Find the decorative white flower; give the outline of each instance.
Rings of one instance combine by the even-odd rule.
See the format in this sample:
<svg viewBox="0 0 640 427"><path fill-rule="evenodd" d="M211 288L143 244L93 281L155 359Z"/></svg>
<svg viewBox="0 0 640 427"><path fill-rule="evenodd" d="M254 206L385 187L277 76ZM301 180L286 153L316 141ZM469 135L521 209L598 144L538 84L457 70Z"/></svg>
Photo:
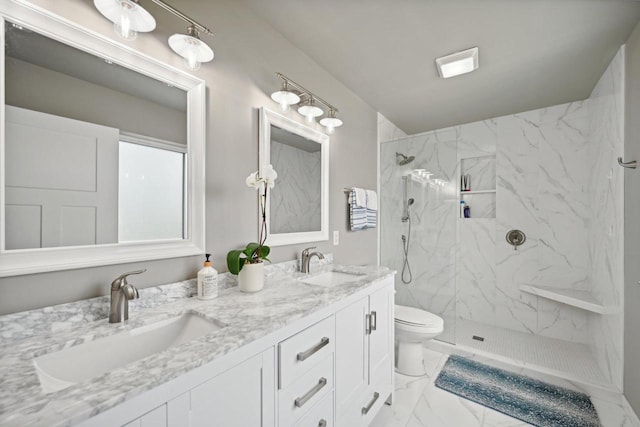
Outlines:
<svg viewBox="0 0 640 427"><path fill-rule="evenodd" d="M246 186L257 189L261 188L261 183L267 184L270 188L274 188L277 177L277 172L272 168L274 167L270 164L266 166L265 165L262 176L257 171L249 175L246 179Z"/></svg>
<svg viewBox="0 0 640 427"><path fill-rule="evenodd" d="M275 180L276 180L278 175L271 164L268 165L264 167L262 179L264 180L264 182L268 184L270 188L274 188L275 184Z"/></svg>
<svg viewBox="0 0 640 427"><path fill-rule="evenodd" d="M256 171L248 176L246 179L246 185L249 187L253 188L258 189L260 181L258 177L258 172Z"/></svg>

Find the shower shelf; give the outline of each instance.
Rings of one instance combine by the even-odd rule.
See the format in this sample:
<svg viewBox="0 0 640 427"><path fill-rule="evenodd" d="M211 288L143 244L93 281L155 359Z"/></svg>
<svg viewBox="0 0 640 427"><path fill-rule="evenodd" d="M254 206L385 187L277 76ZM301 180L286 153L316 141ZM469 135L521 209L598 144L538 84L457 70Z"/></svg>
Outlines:
<svg viewBox="0 0 640 427"><path fill-rule="evenodd" d="M600 314L605 314L605 306L604 306L588 291L584 291L568 289L560 289L538 285L522 284L519 287L521 291L562 303L588 311Z"/></svg>
<svg viewBox="0 0 640 427"><path fill-rule="evenodd" d="M496 190L494 189L490 190L483 190L465 191L460 191L461 196L462 195L475 194L485 194L496 193Z"/></svg>

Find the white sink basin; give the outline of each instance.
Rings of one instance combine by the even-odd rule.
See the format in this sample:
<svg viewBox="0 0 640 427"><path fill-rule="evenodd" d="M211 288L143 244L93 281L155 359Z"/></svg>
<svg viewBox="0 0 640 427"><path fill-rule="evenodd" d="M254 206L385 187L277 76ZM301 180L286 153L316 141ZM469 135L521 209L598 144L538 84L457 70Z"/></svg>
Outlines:
<svg viewBox="0 0 640 427"><path fill-rule="evenodd" d="M302 278L300 279L303 283L321 286L330 287L352 282L359 280L365 274L361 273L351 273L336 271L329 271L320 274Z"/></svg>
<svg viewBox="0 0 640 427"><path fill-rule="evenodd" d="M223 323L206 319L193 313L187 313L182 315L135 329L92 341L35 358L34 363L43 391L49 393L63 389L77 383L93 378L130 363L172 347L206 335L225 326Z"/></svg>

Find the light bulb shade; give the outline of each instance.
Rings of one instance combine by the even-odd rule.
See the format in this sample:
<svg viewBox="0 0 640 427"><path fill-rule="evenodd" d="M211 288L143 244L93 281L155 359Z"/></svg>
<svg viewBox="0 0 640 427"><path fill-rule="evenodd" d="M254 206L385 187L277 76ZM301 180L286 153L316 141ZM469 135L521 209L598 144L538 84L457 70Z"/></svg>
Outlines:
<svg viewBox="0 0 640 427"><path fill-rule="evenodd" d="M195 37L183 34L175 34L168 38L169 45L173 51L184 58L190 68L195 70L200 68L200 63L211 61L214 57L214 51L205 43Z"/></svg>
<svg viewBox="0 0 640 427"><path fill-rule="evenodd" d="M300 97L294 93L289 91L284 90L280 90L271 94L271 98L276 102L282 105L283 104L291 105L300 102Z"/></svg>
<svg viewBox="0 0 640 427"><path fill-rule="evenodd" d="M334 128L339 127L343 125L343 121L337 118L333 117L326 117L320 120L320 124L324 126L330 128L328 127Z"/></svg>
<svg viewBox="0 0 640 427"><path fill-rule="evenodd" d="M114 23L117 32L124 38L128 38L130 34L138 32L148 32L153 31L156 27L156 22L151 14L138 4L130 0L94 0L94 5L102 15Z"/></svg>
<svg viewBox="0 0 640 427"><path fill-rule="evenodd" d="M298 112L302 115L308 118L311 117L312 119L316 117L320 116L324 114L324 111L320 108L316 106L312 105L303 105L298 108Z"/></svg>

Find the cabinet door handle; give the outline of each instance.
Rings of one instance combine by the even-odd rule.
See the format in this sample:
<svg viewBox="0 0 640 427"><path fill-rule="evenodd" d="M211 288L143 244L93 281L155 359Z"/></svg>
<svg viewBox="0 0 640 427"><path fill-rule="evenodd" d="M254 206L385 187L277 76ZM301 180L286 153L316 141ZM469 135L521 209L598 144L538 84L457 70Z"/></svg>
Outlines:
<svg viewBox="0 0 640 427"><path fill-rule="evenodd" d="M365 317L365 334L367 335L371 334L371 316L370 314L366 314Z"/></svg>
<svg viewBox="0 0 640 427"><path fill-rule="evenodd" d="M326 378L321 377L317 385L316 385L303 396L295 399L294 403L296 407L302 407L306 403L325 386L327 382Z"/></svg>
<svg viewBox="0 0 640 427"><path fill-rule="evenodd" d="M368 405L362 408L362 414L365 415L368 413L375 403L379 397L379 393L377 392L375 392L372 399Z"/></svg>
<svg viewBox="0 0 640 427"><path fill-rule="evenodd" d="M371 328L371 331L376 331L377 329L377 312L375 311L371 311L371 316L370 318L372 322Z"/></svg>
<svg viewBox="0 0 640 427"><path fill-rule="evenodd" d="M327 421L323 419L321 419L318 424L318 427L326 427L327 425Z"/></svg>
<svg viewBox="0 0 640 427"><path fill-rule="evenodd" d="M305 360L317 352L324 347L329 344L330 340L328 337L323 337L320 342L320 343L316 345L308 350L304 352L299 352L297 355L297 360L299 361L303 361Z"/></svg>

